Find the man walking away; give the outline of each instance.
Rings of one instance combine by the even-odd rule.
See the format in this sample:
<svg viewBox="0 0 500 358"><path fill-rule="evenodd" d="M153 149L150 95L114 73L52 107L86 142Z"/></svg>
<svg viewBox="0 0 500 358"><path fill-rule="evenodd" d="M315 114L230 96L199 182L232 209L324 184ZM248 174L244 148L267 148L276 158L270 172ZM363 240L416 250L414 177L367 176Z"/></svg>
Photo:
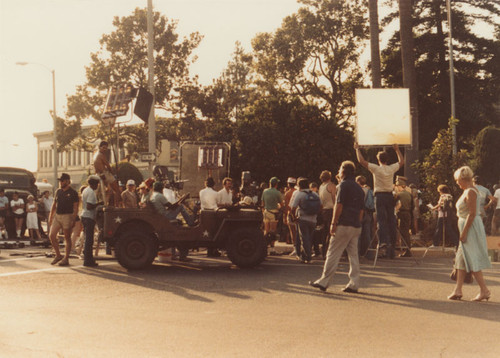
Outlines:
<svg viewBox="0 0 500 358"><path fill-rule="evenodd" d="M269 254L272 255L277 253L274 250L274 245L278 222L279 209L283 206L283 201L281 193L277 188L279 181L278 177L272 177L269 182L269 188L265 189L262 194L262 204L264 208L263 218L264 224L264 235L268 242L271 247Z"/></svg>
<svg viewBox="0 0 500 358"><path fill-rule="evenodd" d="M363 214L364 202L364 193L360 186L355 182L355 166L353 162L349 161L344 161L339 170L339 176L342 182L339 184L333 219L330 228L330 233L332 236L323 270L322 276L317 280L313 282L309 281L310 285L323 291L327 289L332 280L342 254L346 249L350 265L349 276L350 281L343 291L349 293L357 293L359 288L360 272L358 250L358 239L361 232L361 219Z"/></svg>
<svg viewBox="0 0 500 358"><path fill-rule="evenodd" d="M298 218L298 223L299 233L297 237L295 248L298 257L300 257L302 262L307 264L311 262L312 254L312 243L313 235L316 224L317 216L321 209L321 202L318 195L310 190L308 180L305 178L299 178L298 180L299 192L294 193L290 205L292 214ZM303 250L300 249L302 245Z"/></svg>
<svg viewBox="0 0 500 358"><path fill-rule="evenodd" d="M397 154L398 162L388 166L388 152L382 151L377 154L378 164L368 163L364 158L357 143L355 143L354 147L356 151L357 158L360 164L367 169L373 174L374 182L375 203L377 218L379 243L380 247L387 246L387 251L389 258L394 258L394 246L396 239L396 218L394 214L394 208L393 185L394 174L404 165L404 158L397 144L394 144L393 147Z"/></svg>
<svg viewBox="0 0 500 358"><path fill-rule="evenodd" d="M366 178L361 175L356 177L356 181L360 186L363 190L365 194L364 201L364 212L362 222L362 228L358 244L358 251L360 256L365 255L369 247L372 238L373 214L375 210L374 198L372 189L366 184Z"/></svg>

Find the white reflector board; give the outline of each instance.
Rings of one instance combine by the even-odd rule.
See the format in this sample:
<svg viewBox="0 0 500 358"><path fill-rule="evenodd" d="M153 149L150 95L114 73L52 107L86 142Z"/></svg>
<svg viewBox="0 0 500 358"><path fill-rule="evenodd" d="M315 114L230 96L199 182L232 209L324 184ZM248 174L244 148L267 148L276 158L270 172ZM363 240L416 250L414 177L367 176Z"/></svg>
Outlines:
<svg viewBox="0 0 500 358"><path fill-rule="evenodd" d="M356 107L357 111L356 132L357 143L362 146L385 146L394 144L405 145L411 145L411 121L408 89L356 89Z"/></svg>

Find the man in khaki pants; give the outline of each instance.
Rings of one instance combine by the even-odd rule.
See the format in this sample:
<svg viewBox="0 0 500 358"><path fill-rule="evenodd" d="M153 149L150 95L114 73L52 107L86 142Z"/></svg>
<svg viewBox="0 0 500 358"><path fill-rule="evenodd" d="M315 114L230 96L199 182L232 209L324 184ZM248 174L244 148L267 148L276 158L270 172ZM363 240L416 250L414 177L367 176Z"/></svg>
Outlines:
<svg viewBox="0 0 500 358"><path fill-rule="evenodd" d="M60 188L56 191L53 204L49 215L50 239L52 245L55 252L55 257L51 264L54 265L58 262L60 267L69 265L69 257L71 250L71 234L78 212L79 195L70 185L71 181L69 174L63 172L60 178L58 178ZM57 234L62 229L63 230L65 242L65 256L61 256Z"/></svg>

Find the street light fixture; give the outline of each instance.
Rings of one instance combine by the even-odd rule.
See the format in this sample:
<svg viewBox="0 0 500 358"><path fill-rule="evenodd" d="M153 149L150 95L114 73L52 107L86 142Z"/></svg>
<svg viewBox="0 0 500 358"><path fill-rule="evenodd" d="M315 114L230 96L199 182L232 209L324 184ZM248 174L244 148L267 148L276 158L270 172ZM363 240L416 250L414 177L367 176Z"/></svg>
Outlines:
<svg viewBox="0 0 500 358"><path fill-rule="evenodd" d="M53 163L54 187L55 190L58 186L58 180L57 182L58 174L58 161L57 138L57 133L56 124L57 120L56 109L56 98L55 75L55 70L48 67L44 65L39 63L27 62L16 62L16 66L17 65L23 66L32 64L42 66L48 70L52 73L53 95L53 111L52 115L53 119Z"/></svg>

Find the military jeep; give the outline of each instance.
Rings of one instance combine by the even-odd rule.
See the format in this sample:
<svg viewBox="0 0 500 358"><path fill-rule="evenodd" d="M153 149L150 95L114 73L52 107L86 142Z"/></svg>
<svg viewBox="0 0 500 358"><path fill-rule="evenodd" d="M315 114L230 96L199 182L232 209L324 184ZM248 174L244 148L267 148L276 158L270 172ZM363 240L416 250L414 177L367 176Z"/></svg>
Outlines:
<svg viewBox="0 0 500 358"><path fill-rule="evenodd" d="M129 208L101 207L98 211L97 223L102 231L102 239L114 248L117 260L124 267L132 270L145 268L152 264L159 251L172 247L193 248L216 248L225 250L232 263L242 268L252 267L261 263L267 255L267 244L263 237L261 228L262 214L259 210L248 208L237 208L210 210L201 210L198 224L193 227L188 227L181 224L176 220L170 221L149 207L141 209Z"/></svg>

